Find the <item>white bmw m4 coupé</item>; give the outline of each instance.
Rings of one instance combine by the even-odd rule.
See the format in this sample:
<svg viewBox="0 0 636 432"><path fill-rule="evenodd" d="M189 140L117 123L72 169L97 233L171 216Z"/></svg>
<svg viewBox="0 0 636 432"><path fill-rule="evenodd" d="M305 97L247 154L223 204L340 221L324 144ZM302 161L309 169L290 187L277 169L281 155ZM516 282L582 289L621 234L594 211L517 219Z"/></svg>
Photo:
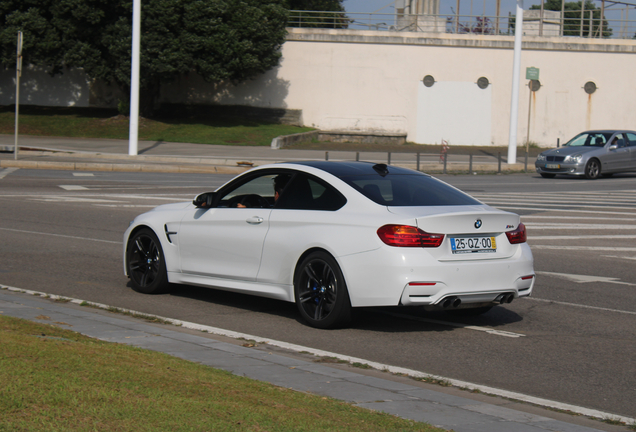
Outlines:
<svg viewBox="0 0 636 432"><path fill-rule="evenodd" d="M526 230L518 215L492 208L430 175L389 165L358 162L313 161L267 165L245 172L213 192L202 193L191 202L162 205L135 218L124 234L124 267L134 289L143 293L165 292L174 284L189 284L268 297L296 303L301 317L312 327L331 328L346 325L351 319L351 308L381 306L417 306L468 314L482 314L493 307L531 294L535 279L532 253L526 241Z"/></svg>

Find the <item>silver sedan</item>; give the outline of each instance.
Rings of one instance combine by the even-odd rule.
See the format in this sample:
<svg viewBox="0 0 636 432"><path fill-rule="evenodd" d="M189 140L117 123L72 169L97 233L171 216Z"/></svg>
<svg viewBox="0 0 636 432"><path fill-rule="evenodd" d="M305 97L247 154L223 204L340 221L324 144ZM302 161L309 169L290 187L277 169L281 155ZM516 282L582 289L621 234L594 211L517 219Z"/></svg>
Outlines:
<svg viewBox="0 0 636 432"><path fill-rule="evenodd" d="M554 178L557 174L576 175L583 175L589 179L595 179L601 176L608 177L616 173L632 171L636 171L636 132L627 130L594 130L580 133L561 147L545 151L538 155L535 165L536 170L543 178Z"/></svg>

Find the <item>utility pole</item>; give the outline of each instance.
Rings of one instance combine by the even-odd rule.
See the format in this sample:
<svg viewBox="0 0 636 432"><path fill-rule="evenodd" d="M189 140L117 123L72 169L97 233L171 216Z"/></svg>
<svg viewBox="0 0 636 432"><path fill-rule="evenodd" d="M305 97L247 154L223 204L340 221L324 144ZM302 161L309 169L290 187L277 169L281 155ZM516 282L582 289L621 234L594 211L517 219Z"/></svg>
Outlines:
<svg viewBox="0 0 636 432"><path fill-rule="evenodd" d="M515 34L512 83L509 136L508 153L508 164L514 164L516 161L516 153L518 117L519 92L520 76L520 61L522 40L523 28L523 0L517 0L515 24Z"/></svg>
<svg viewBox="0 0 636 432"><path fill-rule="evenodd" d="M132 45L131 74L131 86L129 122L129 155L138 155L138 135L139 113L139 103L140 47L140 27L141 5L141 0L133 0L133 22Z"/></svg>
<svg viewBox="0 0 636 432"><path fill-rule="evenodd" d="M17 37L17 50L16 73L16 91L15 124L14 154L14 159L17 160L19 151L18 138L18 130L19 108L19 100L20 80L22 68L22 56L23 34L20 30Z"/></svg>
<svg viewBox="0 0 636 432"><path fill-rule="evenodd" d="M496 0L496 15L495 34L498 35L499 35L499 25L500 19L499 21L500 12L500 8L501 0Z"/></svg>

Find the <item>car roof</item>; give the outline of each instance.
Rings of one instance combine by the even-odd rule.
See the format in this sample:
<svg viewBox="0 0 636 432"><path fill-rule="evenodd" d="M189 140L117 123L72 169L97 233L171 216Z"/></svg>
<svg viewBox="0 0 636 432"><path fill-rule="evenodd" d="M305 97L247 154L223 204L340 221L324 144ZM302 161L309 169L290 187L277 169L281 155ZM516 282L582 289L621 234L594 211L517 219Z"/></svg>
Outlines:
<svg viewBox="0 0 636 432"><path fill-rule="evenodd" d="M636 132L631 130L621 129L607 129L605 130L590 130L582 132L580 133L610 133L623 132L627 132L636 134Z"/></svg>
<svg viewBox="0 0 636 432"><path fill-rule="evenodd" d="M353 161L302 161L292 163L294 164L307 166L322 170L339 178L352 175L386 176L387 175L428 175L420 172L405 168L378 163Z"/></svg>

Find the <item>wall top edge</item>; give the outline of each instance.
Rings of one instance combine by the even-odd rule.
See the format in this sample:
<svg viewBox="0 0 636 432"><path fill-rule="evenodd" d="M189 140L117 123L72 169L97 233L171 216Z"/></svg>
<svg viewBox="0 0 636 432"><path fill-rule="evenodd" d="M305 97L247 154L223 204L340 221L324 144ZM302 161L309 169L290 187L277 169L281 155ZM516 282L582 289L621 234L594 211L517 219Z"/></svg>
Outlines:
<svg viewBox="0 0 636 432"><path fill-rule="evenodd" d="M411 32L396 32L364 30L303 28L288 28L287 41L310 42L324 42L370 44L417 45L453 47L492 48L509 49L514 49L514 36L487 36L439 33ZM522 40L522 48L533 50L566 51L612 52L625 53L636 53L636 40L624 39L619 40L605 39L593 39L573 37L552 37L524 36Z"/></svg>

